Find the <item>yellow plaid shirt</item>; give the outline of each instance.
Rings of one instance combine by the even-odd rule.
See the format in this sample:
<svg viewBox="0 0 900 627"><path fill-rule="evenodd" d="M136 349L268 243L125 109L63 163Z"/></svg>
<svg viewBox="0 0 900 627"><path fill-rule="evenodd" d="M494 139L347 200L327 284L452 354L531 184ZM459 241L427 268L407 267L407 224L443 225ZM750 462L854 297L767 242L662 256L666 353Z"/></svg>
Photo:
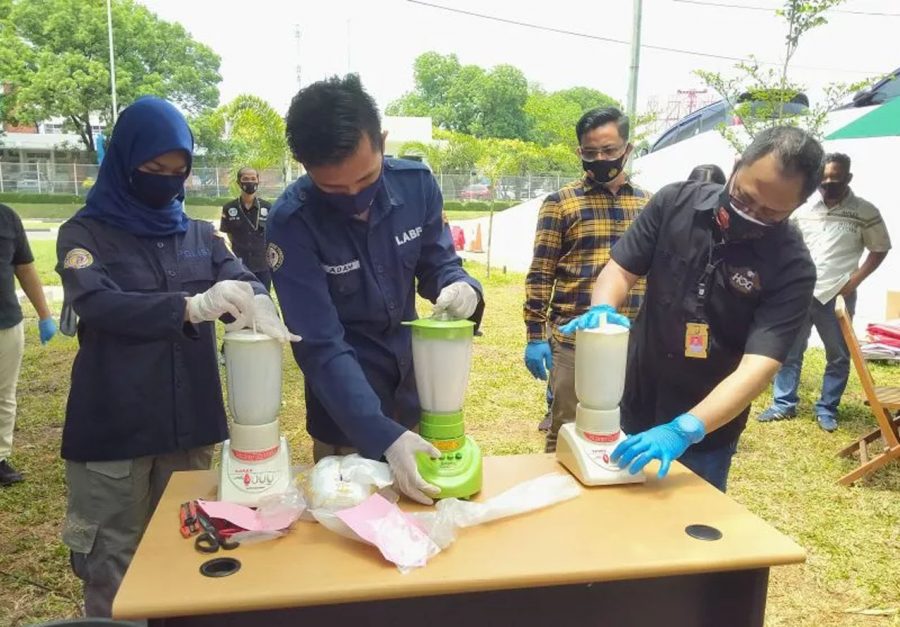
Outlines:
<svg viewBox="0 0 900 627"><path fill-rule="evenodd" d="M651 198L648 192L628 181L615 194L584 176L546 198L539 212L535 238L533 260L526 279L526 297L524 312L528 341L546 340L548 320L555 340L574 346L574 338L560 335L558 327L589 310L594 281L609 259L611 249ZM637 313L645 292L645 281L642 277L630 292L619 312L633 319Z"/></svg>

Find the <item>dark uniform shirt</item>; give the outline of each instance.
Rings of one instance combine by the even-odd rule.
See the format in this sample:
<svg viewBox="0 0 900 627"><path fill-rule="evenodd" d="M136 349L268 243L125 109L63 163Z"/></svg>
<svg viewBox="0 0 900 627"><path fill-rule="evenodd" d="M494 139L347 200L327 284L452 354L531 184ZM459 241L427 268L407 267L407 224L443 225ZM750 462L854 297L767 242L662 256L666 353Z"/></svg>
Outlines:
<svg viewBox="0 0 900 627"><path fill-rule="evenodd" d="M18 324L23 320L22 311L16 294L15 279L15 266L28 264L34 261L22 223L18 215L8 206L0 204L0 329L8 329Z"/></svg>
<svg viewBox="0 0 900 627"><path fill-rule="evenodd" d="M58 266L66 297L80 318L78 325L79 351L75 357L62 441L62 457L75 461L107 461L174 452L219 442L228 437L215 346L214 323L191 324L184 321L186 297L208 290L216 282L228 279L250 281L256 293L264 293L263 288L230 252L209 223L190 220L186 233L159 237L138 237L96 220L76 215L60 228L57 244Z"/></svg>
<svg viewBox="0 0 900 627"><path fill-rule="evenodd" d="M223 206L220 224L220 231L227 234L231 243L232 250L251 272L260 272L268 270L265 253L266 249L265 233L266 223L271 207L270 203L256 197L250 208L245 208L239 196Z"/></svg>
<svg viewBox="0 0 900 627"><path fill-rule="evenodd" d="M305 377L308 433L327 444L353 446L366 456L377 460L396 438L419 421L420 410L413 372L410 329L400 322L415 319L415 283L421 296L434 302L443 287L464 280L481 293L480 284L466 274L455 251L448 226L442 220L442 195L430 171L419 162L385 159L383 187L378 191L367 222L345 217L326 204L307 175L290 185L276 202L268 225L269 257L275 287L288 329L304 338L291 346ZM482 304L472 318L480 320Z"/></svg>
<svg viewBox="0 0 900 627"><path fill-rule="evenodd" d="M626 386L621 406L623 429L628 433L636 433L667 422L694 407L735 370L744 353L767 356L783 363L808 310L817 273L798 230L787 222L775 226L761 239L721 243L721 232L713 219L722 185L687 182L669 185L654 196L623 238L612 248L611 257L626 270L636 275L647 275L646 298L631 332ZM748 406L733 420L710 434L696 446L703 451L732 443L744 429L749 411ZM690 322L703 322L709 325L708 358L686 357L686 325ZM708 291L704 306L698 303L698 285L709 261L716 266L707 282Z"/></svg>

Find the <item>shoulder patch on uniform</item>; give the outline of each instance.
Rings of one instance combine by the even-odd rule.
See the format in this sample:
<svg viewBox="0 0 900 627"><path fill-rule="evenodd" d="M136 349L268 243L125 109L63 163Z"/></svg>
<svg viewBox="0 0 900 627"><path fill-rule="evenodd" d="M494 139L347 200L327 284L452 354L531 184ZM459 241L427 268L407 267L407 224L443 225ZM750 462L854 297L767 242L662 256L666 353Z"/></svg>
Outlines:
<svg viewBox="0 0 900 627"><path fill-rule="evenodd" d="M277 271L283 263L284 259L284 254L281 248L274 243L270 242L267 247L266 256L268 266L273 271Z"/></svg>
<svg viewBox="0 0 900 627"><path fill-rule="evenodd" d="M260 215L264 217L266 217L268 214L268 208L263 206L261 207L260 208Z"/></svg>
<svg viewBox="0 0 900 627"><path fill-rule="evenodd" d="M64 259L63 266L64 268L73 269L80 269L85 268L93 264L93 256L88 250L81 248L72 248L66 255Z"/></svg>
<svg viewBox="0 0 900 627"><path fill-rule="evenodd" d="M235 217L238 215L238 211L236 207L230 207L228 210L228 215L231 217Z"/></svg>

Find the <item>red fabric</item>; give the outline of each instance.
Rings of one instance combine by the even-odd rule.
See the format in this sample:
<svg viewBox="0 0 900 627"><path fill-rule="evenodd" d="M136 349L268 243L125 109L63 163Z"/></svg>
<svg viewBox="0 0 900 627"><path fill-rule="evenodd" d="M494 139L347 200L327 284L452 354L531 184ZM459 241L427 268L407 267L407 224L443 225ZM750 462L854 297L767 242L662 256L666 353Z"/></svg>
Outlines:
<svg viewBox="0 0 900 627"><path fill-rule="evenodd" d="M877 343L881 343L896 348L900 348L900 326L892 324L880 323L878 324L869 324L867 327L867 334L872 342Z"/></svg>
<svg viewBox="0 0 900 627"><path fill-rule="evenodd" d="M454 244L455 250L459 251L464 250L465 244L465 236L464 231L461 227L457 226L451 226L451 232Z"/></svg>

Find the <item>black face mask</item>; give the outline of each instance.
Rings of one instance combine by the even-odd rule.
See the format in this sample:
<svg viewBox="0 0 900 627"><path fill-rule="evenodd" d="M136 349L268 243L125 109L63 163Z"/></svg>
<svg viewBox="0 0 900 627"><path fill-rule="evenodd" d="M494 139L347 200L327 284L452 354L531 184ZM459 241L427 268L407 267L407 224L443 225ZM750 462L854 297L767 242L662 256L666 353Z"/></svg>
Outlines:
<svg viewBox="0 0 900 627"><path fill-rule="evenodd" d="M715 219L721 230L725 241L736 241L758 239L770 231L773 225L760 224L735 208L732 202L729 190L730 181L719 195L719 207L716 211Z"/></svg>
<svg viewBox="0 0 900 627"><path fill-rule="evenodd" d="M847 188L845 184L841 182L828 182L820 184L820 187L823 198L830 200L838 200L843 196Z"/></svg>
<svg viewBox="0 0 900 627"><path fill-rule="evenodd" d="M183 192L185 176L156 174L135 170L132 174L130 182L133 190L133 195L146 205L154 209L162 209Z"/></svg>
<svg viewBox="0 0 900 627"><path fill-rule="evenodd" d="M604 160L586 161L582 159L582 166L585 171L591 173L594 180L598 183L605 184L610 182L616 178L622 171L628 152L627 150L622 156L614 160Z"/></svg>
<svg viewBox="0 0 900 627"><path fill-rule="evenodd" d="M250 195L254 195L258 188L258 182L240 182L240 187L245 194Z"/></svg>

